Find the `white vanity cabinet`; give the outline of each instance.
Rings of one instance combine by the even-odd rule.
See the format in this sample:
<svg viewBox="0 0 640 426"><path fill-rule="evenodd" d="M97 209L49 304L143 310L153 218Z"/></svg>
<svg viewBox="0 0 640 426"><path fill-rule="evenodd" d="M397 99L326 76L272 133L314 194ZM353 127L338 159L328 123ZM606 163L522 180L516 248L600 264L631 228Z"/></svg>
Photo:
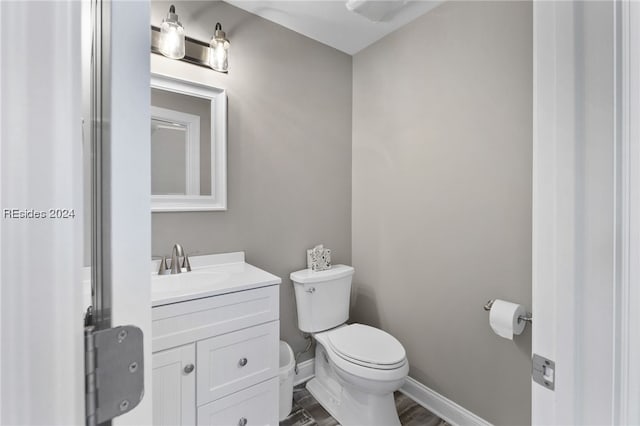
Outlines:
<svg viewBox="0 0 640 426"><path fill-rule="evenodd" d="M228 426L278 425L279 287L273 279L265 286L226 292L222 288L214 295L152 306L153 425L205 425ZM269 277L277 278L263 271Z"/></svg>

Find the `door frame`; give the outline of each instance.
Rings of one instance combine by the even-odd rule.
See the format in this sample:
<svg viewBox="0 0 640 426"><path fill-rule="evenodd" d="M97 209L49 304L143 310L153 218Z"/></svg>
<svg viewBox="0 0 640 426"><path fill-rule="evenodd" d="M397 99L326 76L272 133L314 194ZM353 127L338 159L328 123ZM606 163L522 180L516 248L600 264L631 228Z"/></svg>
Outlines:
<svg viewBox="0 0 640 426"><path fill-rule="evenodd" d="M113 420L113 425L152 425L151 346L151 243L150 148L150 5L148 1L97 0L110 6L108 28L103 29L109 35L108 58L108 124L108 151L103 163L103 176L109 180L105 184L108 210L108 230L103 235L103 246L108 246L107 296L110 300L109 312L104 316L110 318L111 326L134 325L140 328L144 335L144 397L138 406L131 411Z"/></svg>
<svg viewBox="0 0 640 426"><path fill-rule="evenodd" d="M611 9L600 16L589 15L583 2L552 2L534 1L534 83L533 242L532 285L534 319L532 348L533 352L556 361L556 390L552 391L532 382L532 424L579 424L586 418L613 424L640 424L640 313L631 308L640 306L640 137L639 127L640 107L639 55L640 47L640 6L633 1L607 2ZM606 46L605 58L610 57L612 76L610 85L612 133L597 143L608 153L601 165L612 172L606 178L606 189L594 187L585 171L585 158L589 155L585 137L587 125L584 121L585 93L580 87L594 72L584 60L584 33L592 30L594 23L611 29L611 45ZM611 225L604 236L585 226L585 216L594 213L601 216L596 226ZM584 198L604 195L602 204L584 211ZM594 266L584 251L601 249L602 264ZM610 277L598 283L596 292L591 276L596 267ZM595 371L605 379L595 384L585 377Z"/></svg>
<svg viewBox="0 0 640 426"><path fill-rule="evenodd" d="M617 196L618 241L616 245L618 262L615 274L614 294L615 298L615 336L614 345L615 361L613 399L614 409L613 424L640 424L640 313L637 308L640 304L640 3L626 0L617 4L616 17L617 52L615 64L617 70L616 93L618 97L616 104L616 118L618 125L616 137L619 142L619 152Z"/></svg>

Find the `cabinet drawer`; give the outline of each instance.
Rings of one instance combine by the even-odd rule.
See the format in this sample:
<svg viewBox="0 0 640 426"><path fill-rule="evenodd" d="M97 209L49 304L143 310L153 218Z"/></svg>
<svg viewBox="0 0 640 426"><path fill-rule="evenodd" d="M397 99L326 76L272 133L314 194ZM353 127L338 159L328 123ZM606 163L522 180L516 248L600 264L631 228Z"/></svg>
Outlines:
<svg viewBox="0 0 640 426"><path fill-rule="evenodd" d="M184 302L156 307L152 308L152 348L154 352L162 350L233 331L276 320L279 318L279 287L276 285Z"/></svg>
<svg viewBox="0 0 640 426"><path fill-rule="evenodd" d="M202 426L239 426L243 424L247 426L263 426L267 425L278 426L278 378L274 378L244 390L199 407L197 414L197 425Z"/></svg>
<svg viewBox="0 0 640 426"><path fill-rule="evenodd" d="M197 374L197 398L198 406L235 392L278 375L279 361L278 363L279 321L269 323L226 334L198 342L196 347L198 367Z"/></svg>

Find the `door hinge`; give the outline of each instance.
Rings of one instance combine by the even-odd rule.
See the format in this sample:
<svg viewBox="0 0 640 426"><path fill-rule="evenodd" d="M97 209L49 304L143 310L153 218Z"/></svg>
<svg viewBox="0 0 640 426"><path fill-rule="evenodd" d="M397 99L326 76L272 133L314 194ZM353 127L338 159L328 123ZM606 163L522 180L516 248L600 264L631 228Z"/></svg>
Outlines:
<svg viewBox="0 0 640 426"><path fill-rule="evenodd" d="M553 391L555 388L555 375L556 371L555 362L536 354L533 354L532 365L532 377L535 382Z"/></svg>
<svg viewBox="0 0 640 426"><path fill-rule="evenodd" d="M85 327L85 386L86 424L90 426L97 425L128 412L137 406L143 398L144 390L143 334L141 329L131 325L115 327L96 331L94 326L90 325Z"/></svg>

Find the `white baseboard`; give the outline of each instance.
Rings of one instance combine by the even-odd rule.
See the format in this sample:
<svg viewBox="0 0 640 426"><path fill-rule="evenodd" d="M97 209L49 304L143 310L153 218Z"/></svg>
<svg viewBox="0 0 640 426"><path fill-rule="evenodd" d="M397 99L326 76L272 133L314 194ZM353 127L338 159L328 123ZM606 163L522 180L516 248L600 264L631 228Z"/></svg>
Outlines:
<svg viewBox="0 0 640 426"><path fill-rule="evenodd" d="M405 384L400 389L401 392L431 412L453 425L476 426L492 426L490 423L459 405L434 391L411 377L407 377ZM298 373L294 377L294 386L304 383L314 377L315 369L315 359L312 358L298 364Z"/></svg>
<svg viewBox="0 0 640 426"><path fill-rule="evenodd" d="M476 426L490 426L492 424L450 400L441 395L412 378L408 377L405 383L400 389L400 391L436 415L453 425Z"/></svg>
<svg viewBox="0 0 640 426"><path fill-rule="evenodd" d="M298 374L294 374L294 386L304 383L314 377L315 373L315 358L310 359L302 362L298 364Z"/></svg>

